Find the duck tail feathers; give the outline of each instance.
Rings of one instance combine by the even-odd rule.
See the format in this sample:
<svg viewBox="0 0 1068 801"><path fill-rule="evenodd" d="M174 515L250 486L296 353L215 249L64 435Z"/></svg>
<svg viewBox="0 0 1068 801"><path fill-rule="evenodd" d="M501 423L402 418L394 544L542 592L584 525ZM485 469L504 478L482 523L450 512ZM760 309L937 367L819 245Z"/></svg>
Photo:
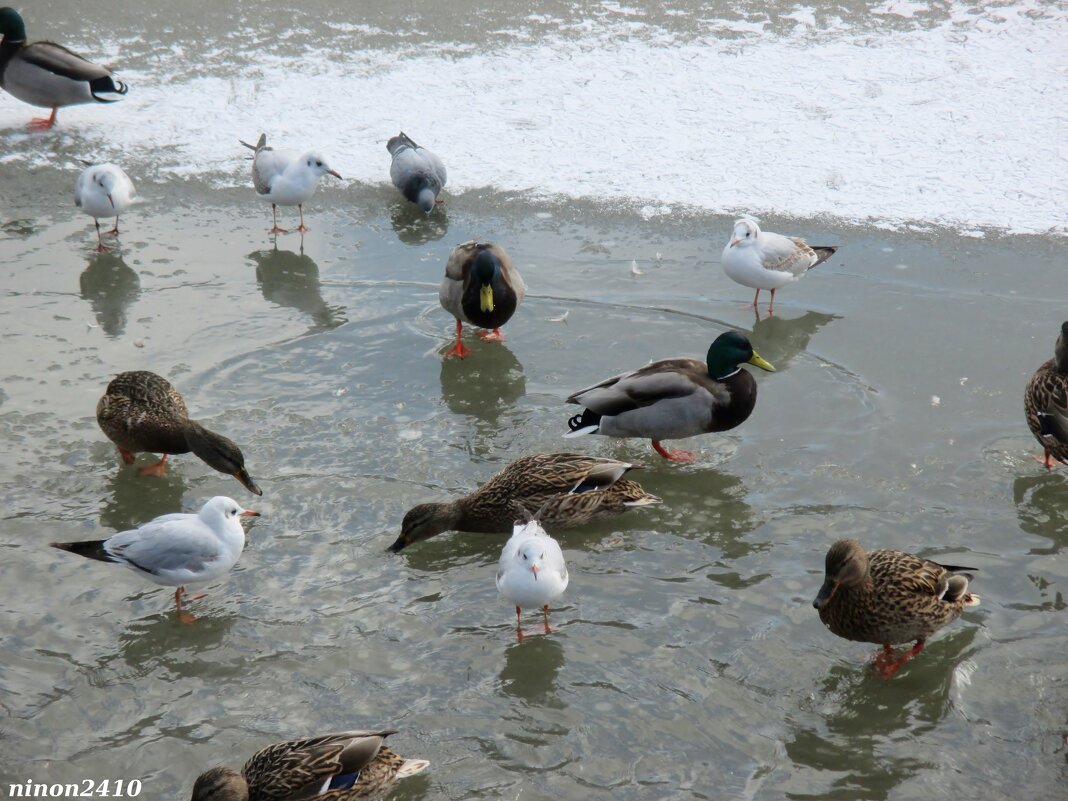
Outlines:
<svg viewBox="0 0 1068 801"><path fill-rule="evenodd" d="M585 409L582 413L574 415L567 422L570 432L564 435L567 438L571 438L599 432L599 427L601 416L597 413L589 409Z"/></svg>
<svg viewBox="0 0 1068 801"><path fill-rule="evenodd" d="M398 779L414 776L423 771L430 765L430 761L423 759L405 759L402 765L399 767L395 777Z"/></svg>
<svg viewBox="0 0 1068 801"><path fill-rule="evenodd" d="M115 79L109 75L94 79L89 82L90 92L92 96L96 101L104 103L109 103L117 101L120 97L103 97L102 94L109 95L117 95L122 96L128 93L129 86L123 82Z"/></svg>

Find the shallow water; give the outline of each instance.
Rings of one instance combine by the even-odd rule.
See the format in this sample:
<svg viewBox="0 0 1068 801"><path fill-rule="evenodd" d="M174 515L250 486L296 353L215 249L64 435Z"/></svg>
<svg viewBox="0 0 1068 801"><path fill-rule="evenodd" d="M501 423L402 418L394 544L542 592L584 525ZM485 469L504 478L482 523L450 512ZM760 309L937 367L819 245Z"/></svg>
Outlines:
<svg viewBox="0 0 1068 801"><path fill-rule="evenodd" d="M194 776L213 764L236 764L274 740L347 727L396 726L398 751L432 760L430 771L397 787L394 798L782 798L1051 797L1065 782L1064 666L1068 472L1042 470L1022 413L1023 383L1051 351L1064 312L1064 237L1008 234L965 212L953 228L854 223L870 215L856 191L842 207L799 200L795 218L765 214L764 227L843 247L831 261L779 295L774 319L739 308L752 294L724 277L718 263L731 208L676 206L660 193L658 162L633 193L560 192L561 161L531 159L490 179L508 142L482 164L442 120L454 189L428 222L388 187L383 140L404 120L349 130L313 129L348 182L325 184L306 210L310 234L268 238L269 212L244 184L240 145L268 122L250 120L258 97L241 94L259 73L252 45L228 51L226 33L277 30L278 19L179 18L161 5L146 31L125 19L113 31L135 90L115 109L70 109L58 134L28 137L17 128L29 109L0 98L0 273L6 290L0 297L0 493L3 515L0 793L13 781L141 778L146 798L187 798ZM513 612L493 588L500 538L454 533L387 554L410 504L459 496L523 453L571 448L645 462L639 480L665 504L560 534L572 582L553 614L555 634L515 643ZM740 429L678 443L701 454L694 466L667 465L641 441L565 440L568 392L651 358L699 354L726 328L742 329L779 372L760 375L758 408ZM842 535L977 567L981 602L888 683L866 667L875 647L836 640L811 610L828 544ZM178 624L167 589L45 547L47 542L100 536L224 492L262 512L236 571L195 606L195 625ZM159 480L137 479L96 427L93 408L110 375L126 369L155 369L180 387L194 416L240 443L263 499L185 455ZM437 286L451 246L476 236L504 243L530 288L501 345L473 341L471 359L442 361L453 324L437 303ZM97 256L91 223L70 205L77 156L98 145L129 168L145 200L127 215L116 253ZM505 6L476 24L466 15L365 18L368 30L344 31L380 69L390 48L454 43L457 64L487 31L520 29ZM182 141L181 116L167 107L116 132L174 63L177 95L187 98L205 53L219 79L236 88L212 144ZM274 66L300 54L306 83L332 69L322 56L350 13L325 5L271 52ZM628 15L620 7L551 5L524 28L533 46L559 35L592 47L581 22ZM869 14L837 9L853 41L937 32L946 20ZM975 198L958 186L931 200L891 175L903 205L888 218L954 220ZM717 9L664 6L651 21L683 43L733 38L704 19ZM1021 205L1034 220L1060 215L1046 196L990 187L984 199L999 218ZM89 49L63 2L43 14L56 38ZM279 141L307 141L306 120L273 121ZM550 192L532 197L523 181L541 169ZM510 122L478 137L516 135ZM626 162L630 148L605 147Z"/></svg>

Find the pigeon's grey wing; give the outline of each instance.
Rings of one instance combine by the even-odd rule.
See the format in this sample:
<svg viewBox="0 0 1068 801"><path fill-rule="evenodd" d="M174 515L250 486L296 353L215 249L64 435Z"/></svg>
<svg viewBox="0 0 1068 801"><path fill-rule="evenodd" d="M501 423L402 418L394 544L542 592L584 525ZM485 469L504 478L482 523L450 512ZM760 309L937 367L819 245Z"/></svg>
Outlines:
<svg viewBox="0 0 1068 801"><path fill-rule="evenodd" d="M419 150L425 157L429 169L439 187L443 187L447 181L447 174L445 166L439 157L434 153L425 149Z"/></svg>

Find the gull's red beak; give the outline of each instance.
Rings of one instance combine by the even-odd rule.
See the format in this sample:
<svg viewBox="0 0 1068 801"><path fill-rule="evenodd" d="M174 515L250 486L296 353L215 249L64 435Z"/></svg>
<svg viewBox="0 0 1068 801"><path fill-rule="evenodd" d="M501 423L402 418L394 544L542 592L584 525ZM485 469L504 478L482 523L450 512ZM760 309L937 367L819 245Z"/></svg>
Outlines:
<svg viewBox="0 0 1068 801"><path fill-rule="evenodd" d="M535 562L535 564L533 564L531 568L534 575L535 580L537 580L538 570L538 566Z"/></svg>
<svg viewBox="0 0 1068 801"><path fill-rule="evenodd" d="M740 243L740 239L735 239L730 242L729 247L733 247Z"/></svg>
<svg viewBox="0 0 1068 801"><path fill-rule="evenodd" d="M114 210L114 204L112 196L109 192L107 195L108 200Z"/></svg>
<svg viewBox="0 0 1068 801"><path fill-rule="evenodd" d="M328 169L330 170L327 170L327 174L329 174L339 179L343 180L339 173L332 169Z"/></svg>

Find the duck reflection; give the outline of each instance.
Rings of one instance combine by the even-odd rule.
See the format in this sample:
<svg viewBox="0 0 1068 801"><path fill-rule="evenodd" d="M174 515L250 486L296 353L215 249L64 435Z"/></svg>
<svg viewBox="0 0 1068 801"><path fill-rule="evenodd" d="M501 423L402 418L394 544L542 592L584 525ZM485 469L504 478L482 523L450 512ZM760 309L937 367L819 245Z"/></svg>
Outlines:
<svg viewBox="0 0 1068 801"><path fill-rule="evenodd" d="M838 316L813 311L809 311L799 317L788 319L778 316L772 316L757 320L754 324L750 338L754 348L780 371L800 353L806 350L812 337L825 325Z"/></svg>
<svg viewBox="0 0 1068 801"><path fill-rule="evenodd" d="M141 288L138 274L129 267L117 253L108 252L91 255L88 266L80 276L81 297L90 303L98 323L107 336L114 338L123 335L127 321L127 308L140 297Z"/></svg>
<svg viewBox="0 0 1068 801"><path fill-rule="evenodd" d="M100 514L100 526L118 531L128 530L164 514L182 512L182 502L187 488L179 470L168 470L161 476L154 478L139 476L136 469L120 464L114 448L109 448L108 453L118 464L114 466L108 494Z"/></svg>
<svg viewBox="0 0 1068 801"><path fill-rule="evenodd" d="M488 423L494 424L504 414L513 410L517 401L526 394L525 377L522 366L516 357L503 343L489 342L474 345L472 355L464 359L442 358L440 376L442 396L451 411L456 414L471 416Z"/></svg>
<svg viewBox="0 0 1068 801"><path fill-rule="evenodd" d="M852 667L836 665L824 679L815 699L819 715L825 722L825 729L800 728L784 745L792 762L837 777L832 786L840 792L850 789L852 798L879 799L899 796L899 787L933 765L919 762L911 751L898 758L885 746L889 742L911 740L939 724L954 708L953 693L955 669L973 643L976 632L975 628L956 632L929 644L922 657L910 662L894 680L886 681L876 675L868 664ZM832 790L825 797L838 797Z"/></svg>
<svg viewBox="0 0 1068 801"><path fill-rule="evenodd" d="M392 226L400 241L408 245L417 246L442 239L448 231L448 220L445 205L438 205L429 216L425 215L418 205L405 201L398 201L393 204L390 211Z"/></svg>
<svg viewBox="0 0 1068 801"><path fill-rule="evenodd" d="M257 282L265 300L271 303L296 309L308 315L313 321L311 332L328 330L338 327L347 321L344 316L345 308L339 305L333 306L326 303L322 296L318 266L312 259L304 254L302 246L299 253L278 249L276 245L273 249L256 251L247 256L256 263Z"/></svg>
<svg viewBox="0 0 1068 801"><path fill-rule="evenodd" d="M1068 494L1065 490L1064 475L1058 475L1056 469L1052 474L1044 472L1040 475L1017 476L1013 485L1013 495L1020 527L1024 531L1050 540L1050 549L1032 549L1031 554L1058 554L1068 543Z"/></svg>
<svg viewBox="0 0 1068 801"><path fill-rule="evenodd" d="M564 662L563 646L558 639L550 636L530 635L520 643L513 642L505 651L505 662L501 672L499 686L501 694L523 700L538 706L549 706L560 708L567 706L557 696L557 679Z"/></svg>

